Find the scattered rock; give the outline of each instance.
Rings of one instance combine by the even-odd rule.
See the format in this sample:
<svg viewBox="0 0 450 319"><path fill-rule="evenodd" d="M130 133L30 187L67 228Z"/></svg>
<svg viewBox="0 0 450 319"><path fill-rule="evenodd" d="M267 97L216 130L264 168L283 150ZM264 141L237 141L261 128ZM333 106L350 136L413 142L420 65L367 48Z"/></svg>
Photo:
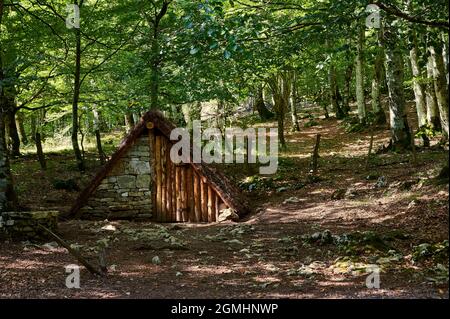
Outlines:
<svg viewBox="0 0 450 319"><path fill-rule="evenodd" d="M331 197L332 200L340 200L345 198L346 190L344 189L339 189L334 192L333 193Z"/></svg>
<svg viewBox="0 0 450 319"><path fill-rule="evenodd" d="M385 188L387 185L387 180L385 176L380 176L382 177L379 177L375 185L375 188Z"/></svg>
<svg viewBox="0 0 450 319"><path fill-rule="evenodd" d="M245 244L241 241L237 239L234 239L230 240L224 241L224 243L228 244L232 244L243 245Z"/></svg>
<svg viewBox="0 0 450 319"><path fill-rule="evenodd" d="M298 203L301 201L296 197L291 197L287 199L283 202L283 206L284 205L292 203Z"/></svg>
<svg viewBox="0 0 450 319"><path fill-rule="evenodd" d="M408 206L408 210L409 210L417 206L418 203L416 203L418 202L414 200L410 202Z"/></svg>
<svg viewBox="0 0 450 319"><path fill-rule="evenodd" d="M112 231L116 231L117 229L114 225L108 224L110 225L107 225L101 228L101 230Z"/></svg>
<svg viewBox="0 0 450 319"><path fill-rule="evenodd" d="M42 248L50 250L53 250L59 247L58 243L56 242L48 242L50 243L46 243L40 246L42 247Z"/></svg>
<svg viewBox="0 0 450 319"><path fill-rule="evenodd" d="M415 185L419 183L419 180L410 180L408 181L400 181L394 182L389 185L389 189L396 189L400 191L409 191Z"/></svg>
<svg viewBox="0 0 450 319"><path fill-rule="evenodd" d="M281 188L277 188L276 192L279 193L284 192L290 189L287 187L279 187Z"/></svg>
<svg viewBox="0 0 450 319"><path fill-rule="evenodd" d="M344 197L348 199L353 199L357 197L358 193L358 191L354 188L350 188L346 190Z"/></svg>
<svg viewBox="0 0 450 319"><path fill-rule="evenodd" d="M222 210L219 216L218 221L221 222L229 220L231 221L235 221L235 222L239 221L239 215L232 209L224 209L226 210Z"/></svg>
<svg viewBox="0 0 450 319"><path fill-rule="evenodd" d="M154 256L152 259L152 264L157 265L161 264L161 260L160 260L159 256Z"/></svg>

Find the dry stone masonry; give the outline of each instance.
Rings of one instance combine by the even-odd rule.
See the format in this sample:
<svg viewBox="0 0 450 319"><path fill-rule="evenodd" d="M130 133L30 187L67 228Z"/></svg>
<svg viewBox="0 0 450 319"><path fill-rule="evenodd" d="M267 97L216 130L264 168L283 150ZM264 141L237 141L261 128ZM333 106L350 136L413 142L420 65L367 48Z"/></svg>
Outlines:
<svg viewBox="0 0 450 319"><path fill-rule="evenodd" d="M151 212L152 208L151 195L150 157L149 140L148 135L143 135L135 141L131 147L108 174L102 182L97 188L94 194L90 197L86 206L82 208L83 218L94 219L148 219L152 217Z"/></svg>
<svg viewBox="0 0 450 319"><path fill-rule="evenodd" d="M22 240L41 240L48 239L48 234L38 225L40 224L53 231L57 230L58 215L59 213L55 211L40 211L36 212L6 212L0 214L0 238L8 238Z"/></svg>

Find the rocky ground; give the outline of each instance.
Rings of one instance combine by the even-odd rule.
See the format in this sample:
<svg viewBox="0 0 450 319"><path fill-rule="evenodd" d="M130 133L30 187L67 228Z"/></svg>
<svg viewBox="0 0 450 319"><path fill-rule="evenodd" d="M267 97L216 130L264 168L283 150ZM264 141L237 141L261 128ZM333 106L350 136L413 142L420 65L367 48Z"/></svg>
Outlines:
<svg viewBox="0 0 450 319"><path fill-rule="evenodd" d="M104 277L94 276L81 267L81 289L67 289L65 266L78 262L65 249L54 243L4 242L0 245L0 298L305 298L448 298L448 241L449 235L448 194L448 180L440 181L435 178L445 161L447 152L435 146L428 149L418 149L415 160L411 153L387 153L374 155L367 167L367 152L371 132L347 133L343 124L335 120L319 120L311 126L307 117L302 120L302 132L289 134L287 151L282 154L277 176L262 178L254 174L255 168L226 167L227 172L239 184L255 211L238 223L228 222L208 225L138 223L127 221L67 221L59 223L59 235L97 266L100 251L105 253L108 272ZM81 186L87 183L94 170L82 178L73 170L65 168L67 155L51 156L50 167L59 168L47 173L38 173L31 158L20 159L13 164L23 205L32 208L67 210L78 192L56 191L51 185L54 178L75 178ZM308 179L310 157L316 133L322 134L318 179ZM374 273L374 264L380 272L380 289L368 289L365 280ZM389 131L377 130L374 135L375 150L387 142ZM24 179L31 174L38 179Z"/></svg>

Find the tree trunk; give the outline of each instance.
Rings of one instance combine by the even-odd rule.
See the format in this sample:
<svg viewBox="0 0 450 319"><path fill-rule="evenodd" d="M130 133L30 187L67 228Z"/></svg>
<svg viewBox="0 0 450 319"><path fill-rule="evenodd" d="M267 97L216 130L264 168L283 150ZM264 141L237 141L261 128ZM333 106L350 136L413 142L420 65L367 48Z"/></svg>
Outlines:
<svg viewBox="0 0 450 319"><path fill-rule="evenodd" d="M449 121L448 88L447 84L445 67L443 57L442 43L438 42L435 46L430 46L429 49L431 54L433 66L433 76L436 95L439 111L442 129L445 140L449 140Z"/></svg>
<svg viewBox="0 0 450 319"><path fill-rule="evenodd" d="M101 122L100 114L96 108L94 107L93 111L94 119L94 128L96 140L96 144L99 158L101 165L105 164L106 160L106 156L104 152L102 147L101 136L100 130Z"/></svg>
<svg viewBox="0 0 450 319"><path fill-rule="evenodd" d="M419 127L425 126L427 123L426 103L425 99L424 88L423 84L421 84L420 79L422 75L419 64L418 52L418 48L416 34L414 30L412 30L412 46L410 52L410 57L411 67L413 78L413 87L414 89L416 106L418 118L418 123Z"/></svg>
<svg viewBox="0 0 450 319"><path fill-rule="evenodd" d="M257 111L261 119L265 121L269 120L274 118L274 115L267 107L264 100L264 96L263 92L264 90L262 85L259 85L258 90L257 88L255 103L255 108Z"/></svg>
<svg viewBox="0 0 450 319"><path fill-rule="evenodd" d="M386 27L384 34L385 52L386 57L385 62L386 77L389 94L390 125L391 129L391 144L394 149L398 148L409 149L411 145L411 135L405 111L405 100L403 82L404 84L403 53L399 44L400 40L395 30L391 27Z"/></svg>
<svg viewBox="0 0 450 319"><path fill-rule="evenodd" d="M292 81L290 72L284 72L278 74L270 79L269 82L273 95L274 103L274 110L275 110L278 123L278 132L280 145L283 150L286 146L284 131L284 124L285 116L288 108L291 91Z"/></svg>
<svg viewBox="0 0 450 319"><path fill-rule="evenodd" d="M14 190L13 181L10 168L8 153L6 146L5 133L5 114L9 111L10 105L8 101L3 83L5 78L3 62L3 50L2 43L0 40L0 82L3 85L0 85L0 213L12 210L16 210L17 206L17 197ZM4 1L0 0L0 36L3 29L2 21L4 10Z"/></svg>
<svg viewBox="0 0 450 319"><path fill-rule="evenodd" d="M151 64L151 73L150 96L151 99L150 104L151 109L158 109L159 81L159 73L160 57L160 53L158 35L159 31L157 27L154 27L154 32L152 40L151 53L152 51Z"/></svg>
<svg viewBox="0 0 450 319"><path fill-rule="evenodd" d="M434 79L433 64L431 54L428 58L427 67L427 73L426 96L427 120L427 121L433 130L440 131L441 129L441 125L440 121L439 112L434 84Z"/></svg>
<svg viewBox="0 0 450 319"><path fill-rule="evenodd" d="M14 189L13 185L13 181L11 173L7 149L6 150L4 119L3 105L2 105L4 101L0 101L0 213L6 211L15 210L17 206L17 198ZM0 99L4 99L0 97Z"/></svg>
<svg viewBox="0 0 450 319"><path fill-rule="evenodd" d="M449 43L449 36L447 32L441 33L443 45L442 53L443 51L443 61L444 63L446 76L447 84L449 84L449 47L448 49Z"/></svg>
<svg viewBox="0 0 450 319"><path fill-rule="evenodd" d="M285 113L283 112L277 112L278 131L279 141L282 149L286 147L286 143L284 131L284 121Z"/></svg>
<svg viewBox="0 0 450 319"><path fill-rule="evenodd" d="M434 130L440 131L442 130L439 113L438 103L437 100L435 87L434 80L433 61L431 56L431 54L428 59L427 66L427 82L426 91L427 113L427 120Z"/></svg>
<svg viewBox="0 0 450 319"><path fill-rule="evenodd" d="M19 134L22 144L28 144L28 140L25 129L24 124L24 114L20 111L16 113L16 125L18 129Z"/></svg>
<svg viewBox="0 0 450 319"><path fill-rule="evenodd" d="M133 114L130 110L129 112L126 112L125 117L125 124L128 132L132 130L134 128L135 124L134 117L133 118Z"/></svg>
<svg viewBox="0 0 450 319"><path fill-rule="evenodd" d="M300 130L298 119L296 103L297 101L297 76L294 71L292 86L291 100L290 104L291 108L292 130L294 132L299 132Z"/></svg>
<svg viewBox="0 0 450 319"><path fill-rule="evenodd" d="M36 149L39 163L42 170L45 171L47 170L47 166L45 156L43 151L41 134L38 132L37 132L35 137L36 145Z"/></svg>
<svg viewBox="0 0 450 319"><path fill-rule="evenodd" d="M80 92L81 61L81 35L79 29L74 29L76 37L76 59L75 68L74 89L72 105L72 126L71 139L74 153L78 168L80 171L84 171L85 167L83 158L80 149L78 141L79 122L78 117L78 108Z"/></svg>
<svg viewBox="0 0 450 319"><path fill-rule="evenodd" d="M364 73L364 54L365 30L363 24L361 24L358 31L357 51L356 64L356 94L358 110L358 115L360 123L365 123L367 115L366 112L365 96Z"/></svg>
<svg viewBox="0 0 450 319"><path fill-rule="evenodd" d="M343 112L339 104L339 100L338 98L339 94L337 81L336 76L336 69L333 63L333 61L330 62L329 77L329 82L330 104L332 109L335 113L337 119L342 119L344 116Z"/></svg>
<svg viewBox="0 0 450 319"><path fill-rule="evenodd" d="M33 112L30 117L30 131L31 139L34 143L35 142L35 138L37 130L36 129L37 125L37 121L35 112Z"/></svg>
<svg viewBox="0 0 450 319"><path fill-rule="evenodd" d="M381 125L386 124L387 120L386 115L381 104L381 86L383 78L383 74L384 52L383 47L381 43L381 35L382 37L381 30L378 34L378 44L374 68L374 76L372 82L372 92L371 90L372 98L372 110L374 117L374 125Z"/></svg>
<svg viewBox="0 0 450 319"><path fill-rule="evenodd" d="M350 64L347 68L345 74L345 81L344 86L342 110L345 116L349 115L350 110L351 86L353 71L353 64Z"/></svg>
<svg viewBox="0 0 450 319"><path fill-rule="evenodd" d="M11 146L10 155L13 157L19 157L21 156L20 149L20 140L17 127L16 125L15 114L15 107L14 102L10 99L11 106L9 110L6 114L9 135Z"/></svg>

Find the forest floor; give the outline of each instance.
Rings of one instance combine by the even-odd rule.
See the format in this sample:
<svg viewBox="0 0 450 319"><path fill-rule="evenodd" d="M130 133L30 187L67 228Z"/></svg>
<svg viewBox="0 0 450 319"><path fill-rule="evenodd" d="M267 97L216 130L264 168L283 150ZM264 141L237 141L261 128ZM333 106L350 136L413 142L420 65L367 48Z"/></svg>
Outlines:
<svg viewBox="0 0 450 319"><path fill-rule="evenodd" d="M448 298L448 276L449 202L448 181L438 183L435 178L445 161L448 152L435 146L427 149L418 148L416 164L411 153L389 153L374 155L367 169L366 162L370 132L346 133L341 122L334 119L317 119L314 127L305 126L310 120L306 118L301 121L301 132L288 134L288 150L281 155L279 172L273 177L260 178L240 167L229 166L225 168L244 191L255 212L238 223L226 222L207 225L138 223L129 221L66 221L59 224L59 234L95 263L98 249L107 246L108 276L97 278L81 268L81 289L68 289L65 285L66 275L64 266L77 262L65 249L51 244L19 242L0 245L0 298L314 298ZM53 209L67 211L78 193L53 189L52 182L56 179L76 178L81 187L85 185L95 172L97 166L92 154L89 174L82 176L76 171L70 154L58 153L49 156L49 170L45 174L39 171L35 158L31 155L14 161L13 166L22 205L31 209ZM317 132L322 135L318 181L311 182L307 179L311 153ZM368 289L366 279L371 273L370 264L380 268L380 289ZM374 131L374 149L388 142L389 130Z"/></svg>

